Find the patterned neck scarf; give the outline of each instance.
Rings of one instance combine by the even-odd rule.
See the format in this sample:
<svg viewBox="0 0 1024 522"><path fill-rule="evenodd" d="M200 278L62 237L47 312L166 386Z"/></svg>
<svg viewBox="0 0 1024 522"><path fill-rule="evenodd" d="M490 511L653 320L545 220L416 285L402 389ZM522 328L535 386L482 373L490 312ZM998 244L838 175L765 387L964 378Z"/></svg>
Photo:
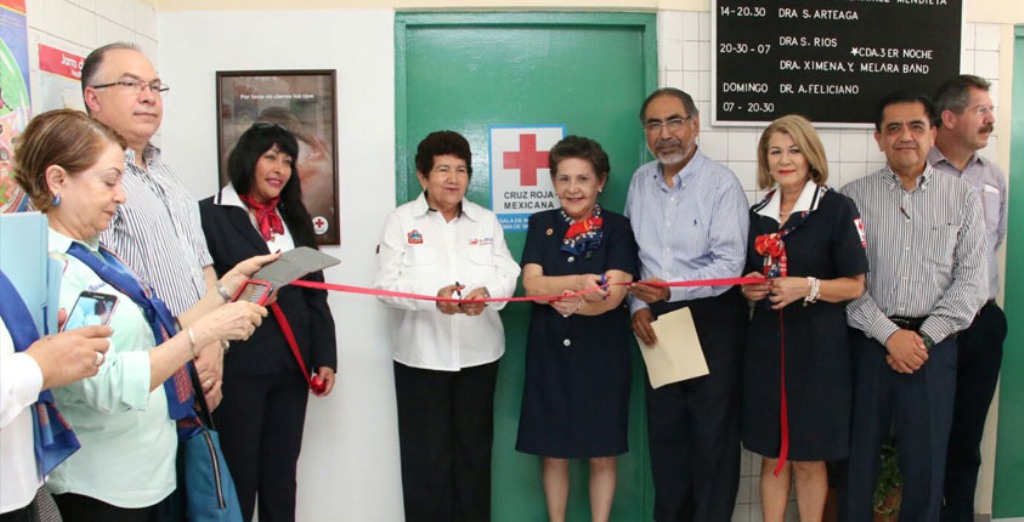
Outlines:
<svg viewBox="0 0 1024 522"><path fill-rule="evenodd" d="M585 220L574 222L564 211L560 211L562 217L569 226L564 238L560 250L576 255L580 255L596 250L601 244L603 237L602 229L603 221L601 216L602 210L599 204L595 204L593 214Z"/></svg>
<svg viewBox="0 0 1024 522"><path fill-rule="evenodd" d="M271 241L273 234L284 234L284 226L282 221L276 210L280 198L274 198L264 203L259 203L250 195L239 195L240 200L244 202L255 215L258 228L265 241Z"/></svg>

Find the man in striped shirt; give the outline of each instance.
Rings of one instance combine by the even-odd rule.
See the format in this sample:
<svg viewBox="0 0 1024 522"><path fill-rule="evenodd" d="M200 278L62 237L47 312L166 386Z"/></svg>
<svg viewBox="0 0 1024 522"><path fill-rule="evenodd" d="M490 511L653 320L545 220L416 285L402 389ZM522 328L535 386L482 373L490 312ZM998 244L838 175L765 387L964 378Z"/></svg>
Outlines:
<svg viewBox="0 0 1024 522"><path fill-rule="evenodd" d="M944 82L935 95L936 110L939 121L935 147L929 155L929 163L937 170L961 179L973 186L980 196L985 224L988 282L986 292L987 301L968 328L958 336L957 386L952 426L948 448L942 520L971 522L974 518L974 500L981 458L980 448L986 417L996 388L1007 330L1007 321L1004 312L995 302L1000 286L996 252L1005 239L1007 227L1007 185L1005 176L994 162L978 154L987 144L995 123L994 107L988 91L991 84L978 76L961 75Z"/></svg>
<svg viewBox="0 0 1024 522"><path fill-rule="evenodd" d="M862 332L851 339L855 375L851 446L847 482L840 509L845 521L871 520L880 446L892 429L896 435L903 481L900 519L938 521L941 506L946 448L953 412L957 353L956 334L968 326L986 298L986 270L984 225L978 194L969 184L931 168L926 160L936 136L931 100L921 95L894 92L876 106L876 142L888 161L884 169L845 185L842 191L856 202L862 217L870 269L865 294L848 305L848 325Z"/></svg>
<svg viewBox="0 0 1024 522"><path fill-rule="evenodd" d="M127 202L119 206L109 228L101 234L100 240L120 257L146 281L154 287L156 293L176 316L193 306L217 282L201 225L197 202L178 178L163 161L160 150L149 142L162 122L162 95L168 90L145 55L133 44L119 42L96 48L84 61L82 71L82 91L88 114L122 134L127 143L125 170L122 180ZM223 350L218 342L202 349L196 363L208 403L212 409L220 402Z"/></svg>
<svg viewBox="0 0 1024 522"><path fill-rule="evenodd" d="M625 208L638 244L642 279L629 290L633 332L648 346L659 342L650 322L659 315L687 307L691 312L710 375L654 388L647 387L647 406L652 474L655 492L654 518L657 522L698 521L727 521L731 519L738 487L740 460L740 366L749 315L748 305L736 286L664 287L647 284L661 281L716 279L738 277L744 268L749 220L748 201L733 171L703 155L697 144L701 118L691 96L677 89L665 88L654 92L644 101L640 114L649 150L657 159L639 167L632 177Z"/></svg>

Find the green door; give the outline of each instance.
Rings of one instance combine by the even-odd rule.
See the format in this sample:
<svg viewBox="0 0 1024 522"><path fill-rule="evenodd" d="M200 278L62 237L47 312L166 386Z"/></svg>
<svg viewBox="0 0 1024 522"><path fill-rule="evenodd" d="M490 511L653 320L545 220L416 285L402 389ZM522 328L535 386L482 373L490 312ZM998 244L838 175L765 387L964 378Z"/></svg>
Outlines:
<svg viewBox="0 0 1024 522"><path fill-rule="evenodd" d="M1004 348L999 389L999 409L995 477L992 512L993 518L1007 518L1024 517L1024 495L1020 494L1024 479L1024 444L1019 437L1024 429L1024 412L1020 407L1024 394L1024 352L1020 348L1024 341L1024 330L1019 326L1024 315L1024 279L1019 268L1024 260L1024 151L1024 24L1015 27L1014 52L1013 116L1011 124L1003 123L1003 129L1010 128L1012 138L1009 180L1009 205L1004 304L1009 328Z"/></svg>
<svg viewBox="0 0 1024 522"><path fill-rule="evenodd" d="M472 146L474 172L467 196L474 202L491 207L491 162L502 158L489 158L490 132L495 127L564 127L565 135L583 135L599 141L610 155L612 171L600 204L618 213L622 211L632 171L645 160L645 150L637 113L644 96L657 86L655 14L566 13L399 13L396 17L396 54L397 204L408 202L420 193L413 163L417 143L429 132L447 128L464 134ZM502 312L506 333L506 353L501 364L495 403L495 430L492 504L494 520L519 522L547 519L538 458L514 451L525 368L524 356L530 304L512 304ZM632 389L629 438L631 452L620 458L617 491L611 520L650 520L653 497L647 448L643 394L644 372L638 353L634 349L634 384ZM572 469L568 516L571 521L589 519L587 470L584 462L575 462ZM513 255L519 258L525 239L525 231L506 231L506 238Z"/></svg>

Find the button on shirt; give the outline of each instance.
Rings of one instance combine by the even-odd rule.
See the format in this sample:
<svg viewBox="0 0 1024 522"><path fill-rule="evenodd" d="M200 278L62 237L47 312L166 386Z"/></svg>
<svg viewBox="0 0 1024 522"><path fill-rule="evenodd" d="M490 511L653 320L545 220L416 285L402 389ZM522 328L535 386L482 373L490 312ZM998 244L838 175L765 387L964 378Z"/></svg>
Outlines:
<svg viewBox="0 0 1024 522"><path fill-rule="evenodd" d="M135 164L135 151L126 149L125 171L122 181L126 197L126 202L119 206L108 228L99 238L145 281L151 284L174 315L179 315L196 304L206 291L203 267L213 264L201 226L198 204L176 175L162 161L160 150L148 144L143 153L147 168L142 168Z"/></svg>
<svg viewBox="0 0 1024 522"><path fill-rule="evenodd" d="M638 244L642 279L657 277L667 281L740 277L745 262L746 244L749 222L748 201L736 176L729 168L706 157L698 149L688 163L674 178L673 186L669 187L664 179L662 166L656 161L642 165L633 175L626 202L625 214L630 220ZM711 297L724 293L729 287L670 287L670 302ZM631 313L649 306L638 299L630 298Z"/></svg>
<svg viewBox="0 0 1024 522"><path fill-rule="evenodd" d="M466 200L462 202L461 215L447 223L441 213L429 208L425 197L422 193L417 199L394 210L387 219L379 246L379 270L374 285L377 289L436 296L440 288L457 283L464 285L463 295L479 287L485 287L492 297L510 297L514 292L520 268L511 256L505 242L502 229L495 215L487 209ZM393 354L395 361L410 367L451 372L496 361L504 352L504 332L498 312L504 303L490 303L481 316L443 315L432 301L380 296L381 301L399 311Z"/></svg>
<svg viewBox="0 0 1024 522"><path fill-rule="evenodd" d="M898 316L915 318L927 317L920 331L937 343L968 326L987 297L984 224L978 195L970 185L953 177L936 171L929 166L917 180L918 185L911 193L904 190L898 177L888 167L845 185L841 192L853 199L861 213L866 235L870 271L867 275L865 294L847 305L848 323L883 344L899 328L887 317Z"/></svg>
<svg viewBox="0 0 1024 522"><path fill-rule="evenodd" d="M929 152L928 161L934 169L964 180L977 190L981 201L984 220L987 251L988 285L988 299L995 299L999 290L999 271L996 253L1005 239L1007 228L1008 190L1005 176L995 163L977 154L972 157L962 172L949 162L936 147Z"/></svg>

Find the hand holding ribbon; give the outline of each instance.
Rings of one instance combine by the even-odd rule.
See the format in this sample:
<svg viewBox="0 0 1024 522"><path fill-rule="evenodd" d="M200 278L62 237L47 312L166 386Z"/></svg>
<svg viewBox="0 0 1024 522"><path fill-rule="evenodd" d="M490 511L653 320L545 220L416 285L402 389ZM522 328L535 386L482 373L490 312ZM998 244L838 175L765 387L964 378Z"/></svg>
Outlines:
<svg viewBox="0 0 1024 522"><path fill-rule="evenodd" d="M657 277L653 277L648 279L635 282L630 285L629 293L644 302L649 304L666 300L672 295L665 281Z"/></svg>

